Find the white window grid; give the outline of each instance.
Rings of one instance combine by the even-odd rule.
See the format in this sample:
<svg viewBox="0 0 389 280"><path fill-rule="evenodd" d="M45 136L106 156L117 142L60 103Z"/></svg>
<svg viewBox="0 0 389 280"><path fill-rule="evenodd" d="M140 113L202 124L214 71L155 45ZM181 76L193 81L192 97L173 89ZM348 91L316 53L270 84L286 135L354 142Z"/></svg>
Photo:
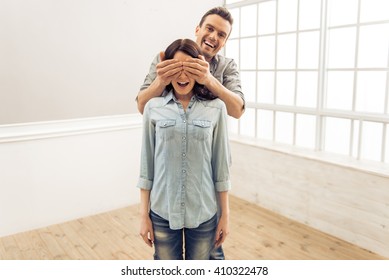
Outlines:
<svg viewBox="0 0 389 280"><path fill-rule="evenodd" d="M293 122L292 145L296 146L296 119L299 115L315 117L316 124L313 151L324 151L325 141L326 120L330 118L345 120L350 123L350 130L348 144L348 156L358 159L362 159L363 133L369 123L382 125L379 142L380 148L379 162L389 163L389 66L389 48L387 58L386 67L358 67L358 60L360 28L364 26L389 23L389 19L366 22L360 22L361 0L358 1L357 23L334 26L328 26L328 16L327 9L329 0L320 0L320 27L316 29L299 30L299 14L297 14L296 31L278 32L278 0L250 0L234 1L225 1L225 7L230 10L239 9L238 24L235 20L234 27L239 29L237 37L229 39L225 49L232 40L237 40L240 48L242 39L256 38L256 49L258 55L258 39L267 36L275 36L275 54L274 69L267 70L259 69L257 58L255 69L242 69L240 63L240 50L237 59L240 72L255 71L255 73L270 71L275 72L274 83L274 99L272 103L258 103L258 78L255 78L255 102L246 102L246 112L253 109L255 115L253 124L242 123L244 119L236 120L236 131L231 131L240 135L243 125L252 127L253 138L260 138L258 134L258 115L260 110L271 112L273 116L271 141L276 142L276 123L277 113L288 113L293 114ZM296 106L297 95L297 81L294 87L294 105L281 105L276 103L277 74L286 71L294 72L296 82L298 73L317 71L318 78L317 89L317 102L315 108ZM386 77L384 104L384 111L380 113L369 113L356 111L356 91L357 75L363 71L373 71L385 73ZM328 49L328 31L348 27L355 27L356 33L354 67L344 68L330 68L327 61ZM244 7L265 2L276 2L275 32L271 34L259 35L258 30L258 21L256 25L256 34L251 36L241 36L241 9ZM339 110L326 108L325 104L327 81L327 74L332 71L352 72L354 76L352 110ZM318 30L320 35L319 52L319 64L317 69L306 69L298 68L299 48L299 38L301 34ZM296 47L295 68L289 69L277 69L277 47L279 35L296 34ZM299 12L300 0L297 0L297 11ZM382 34L382 36L389 36L389 34Z"/></svg>

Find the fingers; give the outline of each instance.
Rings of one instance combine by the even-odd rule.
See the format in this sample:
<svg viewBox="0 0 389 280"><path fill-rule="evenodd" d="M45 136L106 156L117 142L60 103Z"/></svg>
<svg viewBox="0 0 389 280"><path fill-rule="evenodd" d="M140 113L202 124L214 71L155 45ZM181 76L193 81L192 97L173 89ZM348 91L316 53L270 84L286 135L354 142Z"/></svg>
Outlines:
<svg viewBox="0 0 389 280"><path fill-rule="evenodd" d="M152 246L154 242L154 236L152 232L147 232L149 233L140 233L140 235L144 242L150 247L152 247Z"/></svg>
<svg viewBox="0 0 389 280"><path fill-rule="evenodd" d="M204 60L197 58L189 58L184 62L183 63L183 70L193 75L198 76L206 75L209 71L209 63Z"/></svg>
<svg viewBox="0 0 389 280"><path fill-rule="evenodd" d="M175 76L181 72L183 68L182 66L182 62L172 59L168 59L170 60L165 60L157 64L156 68L157 74L158 77L162 80L165 85L168 85Z"/></svg>
<svg viewBox="0 0 389 280"><path fill-rule="evenodd" d="M165 54L162 50L159 55L160 55L160 61L164 61L165 59Z"/></svg>
<svg viewBox="0 0 389 280"><path fill-rule="evenodd" d="M217 233L215 239L215 247L218 247L222 245L226 239L228 234L228 232L222 232L224 231L218 228L217 231Z"/></svg>

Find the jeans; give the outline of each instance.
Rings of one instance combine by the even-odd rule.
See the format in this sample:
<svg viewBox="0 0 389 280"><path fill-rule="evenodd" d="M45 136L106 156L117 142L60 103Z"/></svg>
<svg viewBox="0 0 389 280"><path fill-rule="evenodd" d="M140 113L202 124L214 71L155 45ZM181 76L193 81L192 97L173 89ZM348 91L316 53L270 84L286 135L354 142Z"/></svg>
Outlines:
<svg viewBox="0 0 389 280"><path fill-rule="evenodd" d="M210 256L210 260L223 260L225 259L224 252L222 248L222 245L216 248L212 248L214 249L212 250Z"/></svg>
<svg viewBox="0 0 389 280"><path fill-rule="evenodd" d="M183 260L183 254L186 260L210 260L211 252L214 249L215 235L217 224L217 214L209 220L203 223L196 228L187 228L176 230L169 229L169 222L151 211L150 212L150 217L152 221L154 234L154 246L155 250L154 257L155 260Z"/></svg>

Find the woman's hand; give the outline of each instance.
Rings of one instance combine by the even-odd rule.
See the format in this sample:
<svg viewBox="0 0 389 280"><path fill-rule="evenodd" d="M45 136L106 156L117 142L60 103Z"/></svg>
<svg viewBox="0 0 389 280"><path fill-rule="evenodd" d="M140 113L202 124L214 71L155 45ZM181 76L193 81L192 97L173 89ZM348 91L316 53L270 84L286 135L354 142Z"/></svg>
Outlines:
<svg viewBox="0 0 389 280"><path fill-rule="evenodd" d="M150 217L146 216L141 218L140 233L140 235L146 244L151 248L154 242L154 236L152 224Z"/></svg>
<svg viewBox="0 0 389 280"><path fill-rule="evenodd" d="M222 215L219 220L219 221L216 232L215 243L215 247L218 247L222 245L226 239L229 233L229 219L228 215Z"/></svg>

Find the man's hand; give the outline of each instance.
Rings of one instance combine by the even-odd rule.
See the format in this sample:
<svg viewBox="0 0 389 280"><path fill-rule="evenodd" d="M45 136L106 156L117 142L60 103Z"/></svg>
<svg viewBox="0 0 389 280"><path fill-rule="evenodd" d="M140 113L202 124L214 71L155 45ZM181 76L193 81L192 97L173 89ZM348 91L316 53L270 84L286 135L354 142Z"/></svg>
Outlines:
<svg viewBox="0 0 389 280"><path fill-rule="evenodd" d="M199 55L199 58L189 58L184 62L183 63L183 69L191 78L195 79L197 83L207 86L214 78L210 72L209 68L209 64L202 55Z"/></svg>
<svg viewBox="0 0 389 280"><path fill-rule="evenodd" d="M160 52L160 58L161 62L156 65L157 78L155 79L159 79L162 84L166 86L170 84L173 79L180 74L183 69L183 67L182 62L179 61L175 59L171 59L165 60L165 56L164 52Z"/></svg>

